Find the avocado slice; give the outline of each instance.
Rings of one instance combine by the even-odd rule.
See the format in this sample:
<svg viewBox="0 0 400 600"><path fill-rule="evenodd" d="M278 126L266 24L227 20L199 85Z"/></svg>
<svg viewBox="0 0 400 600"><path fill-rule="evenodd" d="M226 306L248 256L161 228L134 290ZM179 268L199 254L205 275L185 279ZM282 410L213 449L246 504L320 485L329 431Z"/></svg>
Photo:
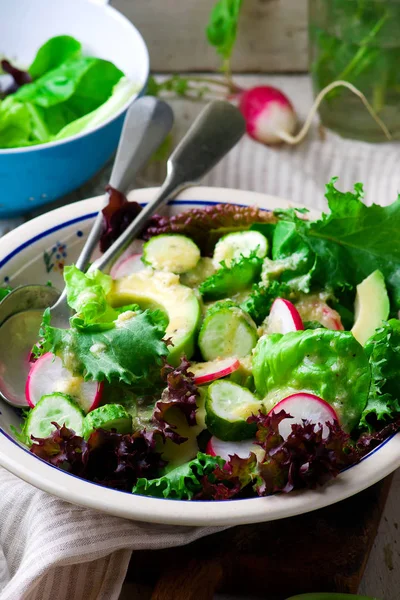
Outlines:
<svg viewBox="0 0 400 600"><path fill-rule="evenodd" d="M112 289L108 296L108 300L113 307L123 306L130 303L136 303L142 308L158 308L165 312L170 322L166 330L166 338L170 338L173 344L170 348L168 360L174 366L178 364L182 355L190 359L194 352L195 338L199 325L201 314L199 301L194 291L180 283L179 276L171 273L154 271L150 269L146 269L115 281Z"/></svg>
<svg viewBox="0 0 400 600"><path fill-rule="evenodd" d="M384 277L380 270L376 270L360 283L357 287L355 306L355 321L351 331L359 343L364 346L368 338L374 334L376 329L380 327L383 321L388 320L390 309L390 304L386 288Z"/></svg>

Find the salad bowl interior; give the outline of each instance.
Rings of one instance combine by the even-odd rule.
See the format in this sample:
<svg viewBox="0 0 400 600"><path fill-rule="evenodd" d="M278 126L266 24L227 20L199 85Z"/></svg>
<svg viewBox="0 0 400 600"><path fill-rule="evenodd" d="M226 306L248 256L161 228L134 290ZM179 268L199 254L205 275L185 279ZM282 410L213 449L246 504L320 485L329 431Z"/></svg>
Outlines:
<svg viewBox="0 0 400 600"><path fill-rule="evenodd" d="M233 525L280 519L314 510L342 500L375 483L400 466L400 435L392 435L367 455L357 464L340 473L337 478L314 490L304 490L264 497L217 502L197 501L188 502L140 496L99 486L62 471L36 457L16 439L12 429L19 426L21 418L17 410L1 401L0 408L0 465L31 484L66 501L122 517L148 522L194 526L207 525ZM93 198L46 213L22 226L0 239L0 284L14 286L30 283L50 283L59 288L63 287L62 267L74 263L90 229L99 205L99 198ZM202 208L220 203L254 206L267 210L294 206L285 200L256 193L217 188L193 187L183 192L166 208L168 212L174 214L193 208ZM154 189L132 191L128 199L144 204L152 198Z"/></svg>

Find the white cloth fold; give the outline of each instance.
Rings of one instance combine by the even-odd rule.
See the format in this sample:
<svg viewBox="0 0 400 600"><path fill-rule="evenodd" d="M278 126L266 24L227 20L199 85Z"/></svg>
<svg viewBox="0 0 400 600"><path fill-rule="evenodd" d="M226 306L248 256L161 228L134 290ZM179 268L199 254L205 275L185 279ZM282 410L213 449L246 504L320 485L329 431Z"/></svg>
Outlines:
<svg viewBox="0 0 400 600"><path fill-rule="evenodd" d="M216 532L218 528L192 528L152 525L127 521L68 504L34 488L0 468L0 600L117 600L121 589L132 550L164 548L186 544L198 538ZM393 201L400 190L399 144L372 145L343 139L329 132L323 141L315 128L311 136L299 147L266 148L246 137L203 182L208 185L254 190L286 198L319 209L325 209L324 186L331 177L338 175L340 189L351 189L354 183L360 181L364 183L368 202L387 204ZM283 90L294 100L300 117L304 118L312 99L308 77L270 77L267 81ZM181 136L201 106L183 104L177 100L175 113L190 116L178 123L177 136ZM157 184L157 169L153 168L142 174L142 180L149 185ZM241 78L237 80L242 85L264 82L266 78ZM3 222L3 230L16 224Z"/></svg>

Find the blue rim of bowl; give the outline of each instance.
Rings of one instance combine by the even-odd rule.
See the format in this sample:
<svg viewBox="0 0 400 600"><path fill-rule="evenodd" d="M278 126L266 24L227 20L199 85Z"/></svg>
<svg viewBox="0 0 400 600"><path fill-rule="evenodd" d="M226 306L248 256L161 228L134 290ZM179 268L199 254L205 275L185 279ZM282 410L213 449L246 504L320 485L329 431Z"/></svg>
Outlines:
<svg viewBox="0 0 400 600"><path fill-rule="evenodd" d="M23 250L41 239L55 232L75 224L94 218L98 213L93 213L88 213L79 217L64 222L44 231L23 243L11 252L3 259L0 262L0 269ZM377 452L396 436L398 432L394 432L366 455L360 459L360 461L343 469L341 473L348 471L375 454ZM170 200L167 205L172 205L176 204L194 206L198 205L202 206L207 205L211 206L221 203L217 201L203 200ZM97 487L104 488L101 484L93 482L58 468L39 457L35 455L35 458L51 468L61 471L70 477L83 481ZM29 449L21 445L9 434L0 427L0 433L16 446L29 455L33 456ZM115 492L132 495L132 493L128 491L111 488L107 488ZM163 498L155 497L159 500L171 500L181 502L179 499ZM246 498L246 500L261 500L260 496L252 498ZM243 499L231 499L230 502L239 502ZM202 503L209 504L210 501L196 501L196 503ZM236 206L246 206L241 203ZM139 203L143 206L147 203Z"/></svg>
<svg viewBox="0 0 400 600"><path fill-rule="evenodd" d="M113 18L118 19L133 29L143 45L143 57L146 61L146 75L141 88L134 92L116 114L111 116L107 119L91 129L87 131L78 133L64 139L54 141L21 148L16 148L0 149L0 157L3 155L13 155L35 151L39 151L57 147L79 139L102 129L120 117L129 107L135 100L143 96L146 91L150 74L150 58L147 45L141 33L131 21L115 8L105 3L102 9L111 14Z"/></svg>

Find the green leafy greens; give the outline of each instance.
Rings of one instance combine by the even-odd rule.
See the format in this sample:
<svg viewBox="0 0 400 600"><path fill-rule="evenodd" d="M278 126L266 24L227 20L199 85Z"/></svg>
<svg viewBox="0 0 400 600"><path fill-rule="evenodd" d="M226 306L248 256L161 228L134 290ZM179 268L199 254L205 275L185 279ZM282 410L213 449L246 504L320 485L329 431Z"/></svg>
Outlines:
<svg viewBox="0 0 400 600"><path fill-rule="evenodd" d="M399 378L400 362L400 321L396 319L391 319L380 328L368 341L365 347L370 362L372 378L368 401L361 418L360 425L370 429L375 423L371 422L371 417L378 421L393 419L400 411L400 382Z"/></svg>
<svg viewBox="0 0 400 600"><path fill-rule="evenodd" d="M358 423L367 402L371 379L370 369L367 356L362 346L356 341L351 332L322 329L310 329L284 334L272 334L261 337L254 351L252 363L254 379L257 392L264 398L264 404L268 412L280 400L300 390L315 394L332 405L339 417L344 430L350 432Z"/></svg>
<svg viewBox="0 0 400 600"><path fill-rule="evenodd" d="M89 324L100 320L105 321L112 321L117 318L117 313L108 305L106 297L110 291L112 286L112 277L99 271L84 273L73 265L64 267L64 277L66 288L68 305L75 310L78 315L72 319L78 318L85 324Z"/></svg>
<svg viewBox="0 0 400 600"><path fill-rule="evenodd" d="M163 359L168 353L167 347L162 338L165 334L165 317L158 311L147 311L131 316L127 313L112 323L110 328L103 331L87 329L80 330L73 327L68 330L55 328L50 325L50 314L48 310L45 314L41 332L42 339L41 346L43 352L50 352L61 357L63 361L74 373L83 375L86 380L117 382L123 382L129 385L142 385L156 381L160 376L160 367Z"/></svg>
<svg viewBox="0 0 400 600"><path fill-rule="evenodd" d="M22 85L0 103L0 148L20 147L43 143L66 137L93 127L116 112L135 91L135 87L113 63L99 58L83 56L80 42L69 36L62 35L49 39L38 51L28 71L32 81Z"/></svg>
<svg viewBox="0 0 400 600"><path fill-rule="evenodd" d="M209 23L206 30L207 38L210 44L214 46L219 54L221 55L224 61L223 69L228 73L230 72L230 60L236 40L238 23L239 18L242 5L242 0L218 0L211 11Z"/></svg>
<svg viewBox="0 0 400 600"><path fill-rule="evenodd" d="M176 74L159 82L153 77L149 77L147 95L158 96L165 93L196 100L201 99L206 95L213 95L214 86L225 88L228 92L237 93L241 91L234 83L231 76L231 59L236 41L238 25L243 0L217 0L212 8L206 30L206 36L208 43L216 49L217 53L223 60L221 70L224 74L224 79L220 79L194 76L188 77Z"/></svg>
<svg viewBox="0 0 400 600"><path fill-rule="evenodd" d="M268 286L261 284L254 284L253 288L248 298L240 305L243 310L247 312L259 326L269 314L273 301L277 298L289 298L291 294L290 287L285 283L281 283L277 281L272 281Z"/></svg>
<svg viewBox="0 0 400 600"><path fill-rule="evenodd" d="M202 477L209 475L218 467L222 467L225 461L220 458L212 456L199 452L196 458L170 471L162 477L151 480L140 478L137 482L132 491L134 494L164 498L191 500L195 496L201 492L202 488Z"/></svg>
<svg viewBox="0 0 400 600"><path fill-rule="evenodd" d="M202 295L208 299L218 299L226 297L248 288L256 281L259 276L261 271L262 261L254 251L247 257L242 256L239 260L233 261L229 267L223 262L221 262L221 267L216 273L208 278L199 286L199 290Z"/></svg>
<svg viewBox="0 0 400 600"><path fill-rule="evenodd" d="M294 210L280 211L279 216L289 224L280 227L286 228L287 236L278 245L276 240L281 228L277 226L274 235L273 258L288 259L293 255L299 254L303 259L299 262L301 269L298 273L308 285L303 285L304 292L308 287L335 289L353 288L376 269L382 270L391 296L393 309L400 309L400 245L392 242L397 237L400 226L400 198L390 205L385 207L374 205L368 207L362 202L363 189L361 184L356 184L354 193L342 193L335 187L336 177L326 187L326 196L330 210L330 214L324 214L320 220L310 222L298 217ZM291 280L287 278L289 285Z"/></svg>

